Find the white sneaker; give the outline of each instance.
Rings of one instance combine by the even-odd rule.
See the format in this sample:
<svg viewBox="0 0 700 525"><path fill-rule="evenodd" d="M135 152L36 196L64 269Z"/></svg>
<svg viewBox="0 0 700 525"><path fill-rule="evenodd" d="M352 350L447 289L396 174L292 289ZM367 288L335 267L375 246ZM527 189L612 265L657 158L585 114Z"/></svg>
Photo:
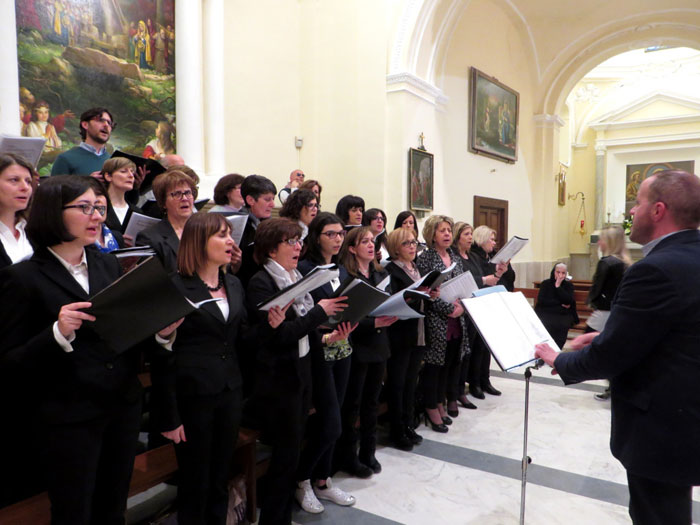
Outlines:
<svg viewBox="0 0 700 525"><path fill-rule="evenodd" d="M329 500L338 505L345 506L350 506L356 503L355 497L347 493L339 488L332 485L331 478L326 479L326 488L320 488L314 484L313 490L317 498L319 499Z"/></svg>
<svg viewBox="0 0 700 525"><path fill-rule="evenodd" d="M304 511L314 514L322 513L324 511L324 507L317 498L314 493L311 486L310 479L297 483L297 488L295 491L295 497L298 502Z"/></svg>

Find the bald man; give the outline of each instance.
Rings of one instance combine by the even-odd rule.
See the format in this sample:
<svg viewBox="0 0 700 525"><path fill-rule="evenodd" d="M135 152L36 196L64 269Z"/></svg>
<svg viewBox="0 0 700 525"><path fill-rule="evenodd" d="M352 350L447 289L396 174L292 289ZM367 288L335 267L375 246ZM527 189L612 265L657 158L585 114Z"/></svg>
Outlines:
<svg viewBox="0 0 700 525"><path fill-rule="evenodd" d="M286 200L292 192L296 190L305 181L305 176L304 172L300 169L295 169L290 173L289 178L289 182L279 191L278 197L281 203L284 204Z"/></svg>

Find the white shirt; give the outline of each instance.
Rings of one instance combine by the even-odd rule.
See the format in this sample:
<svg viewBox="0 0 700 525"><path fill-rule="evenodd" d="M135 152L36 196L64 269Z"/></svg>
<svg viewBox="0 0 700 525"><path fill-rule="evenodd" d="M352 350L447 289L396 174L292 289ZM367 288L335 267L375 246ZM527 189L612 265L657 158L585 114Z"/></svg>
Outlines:
<svg viewBox="0 0 700 525"><path fill-rule="evenodd" d="M113 209L121 225L122 224L123 224L127 213L129 209L129 205L123 207L119 207L113 206Z"/></svg>
<svg viewBox="0 0 700 525"><path fill-rule="evenodd" d="M26 235L25 230L27 222L23 217L16 223L15 228L19 233L19 239L15 238L13 231L6 225L0 221L0 241L13 264L27 259L31 257L33 253L33 249Z"/></svg>
<svg viewBox="0 0 700 525"><path fill-rule="evenodd" d="M88 269L87 264L85 250L83 249L81 261L78 265L73 265L60 256L50 248L47 248L67 270L80 286L84 289L86 293L89 293ZM75 332L70 338L66 338L58 329L58 320L53 325L53 332L55 340L64 351L68 353L73 352L72 343L75 339Z"/></svg>

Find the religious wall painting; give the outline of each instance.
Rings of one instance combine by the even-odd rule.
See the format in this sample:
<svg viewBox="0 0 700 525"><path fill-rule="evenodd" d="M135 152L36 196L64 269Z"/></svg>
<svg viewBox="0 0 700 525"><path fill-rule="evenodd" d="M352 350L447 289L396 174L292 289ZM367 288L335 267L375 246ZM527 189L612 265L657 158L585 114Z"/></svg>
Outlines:
<svg viewBox="0 0 700 525"><path fill-rule="evenodd" d="M433 207L434 155L422 149L409 148L409 209L417 211L432 211Z"/></svg>
<svg viewBox="0 0 700 525"><path fill-rule="evenodd" d="M690 173L694 173L694 161L677 161L673 162L663 162L640 164L626 165L625 193L625 216L629 216L631 208L634 206L638 191L642 181L658 172L670 169L682 170Z"/></svg>
<svg viewBox="0 0 700 525"><path fill-rule="evenodd" d="M99 106L108 108L117 124L107 147L154 158L175 152L175 0L16 0L21 129L24 136L43 136L47 142L38 166L41 175L48 175L52 164L58 154L80 143L79 116L84 110Z"/></svg>
<svg viewBox="0 0 700 525"><path fill-rule="evenodd" d="M469 139L469 150L475 153L482 154L505 162L514 163L517 159L518 119L519 113L519 93L495 79L472 67L470 76Z"/></svg>

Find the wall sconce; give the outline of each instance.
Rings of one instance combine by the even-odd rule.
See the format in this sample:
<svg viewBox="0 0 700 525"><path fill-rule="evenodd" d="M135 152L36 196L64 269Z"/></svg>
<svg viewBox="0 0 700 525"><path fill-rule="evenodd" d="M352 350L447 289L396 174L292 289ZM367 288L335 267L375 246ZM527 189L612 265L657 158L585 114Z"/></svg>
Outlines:
<svg viewBox="0 0 700 525"><path fill-rule="evenodd" d="M578 196L581 195L581 205L580 205L575 223L574 231L578 233L583 236L586 232L586 218L585 199L585 195L581 190L575 194L568 194L568 199L573 201L577 200Z"/></svg>

